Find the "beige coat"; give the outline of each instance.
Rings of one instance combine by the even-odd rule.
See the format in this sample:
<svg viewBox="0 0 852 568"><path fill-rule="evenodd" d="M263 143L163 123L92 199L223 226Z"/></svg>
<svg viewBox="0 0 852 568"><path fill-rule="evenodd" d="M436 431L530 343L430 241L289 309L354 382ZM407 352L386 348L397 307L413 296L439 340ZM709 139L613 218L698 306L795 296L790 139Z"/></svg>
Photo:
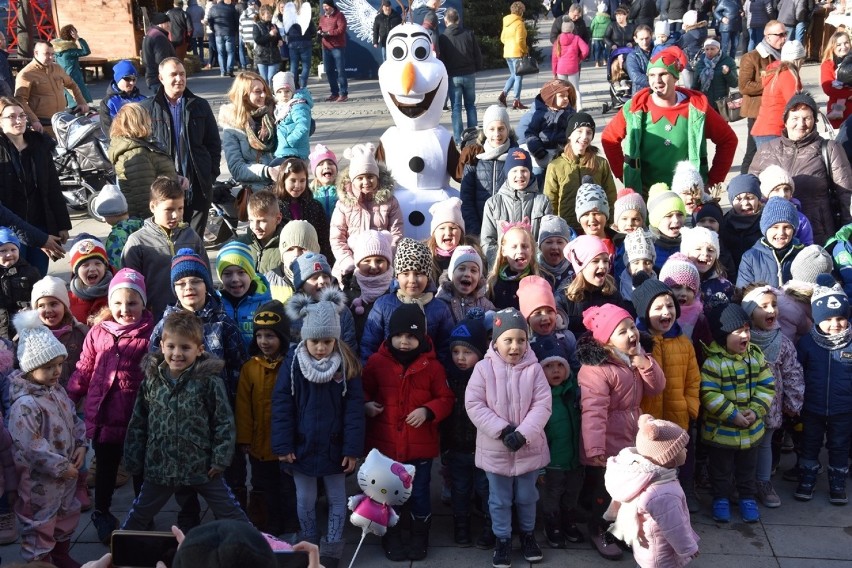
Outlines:
<svg viewBox="0 0 852 568"><path fill-rule="evenodd" d="M65 88L71 91L78 105L87 104L85 98L77 85L65 71L58 65L54 63L45 66L33 59L16 75L15 88L15 97L19 100L31 123L35 123L40 119L49 119L56 113L66 109Z"/></svg>

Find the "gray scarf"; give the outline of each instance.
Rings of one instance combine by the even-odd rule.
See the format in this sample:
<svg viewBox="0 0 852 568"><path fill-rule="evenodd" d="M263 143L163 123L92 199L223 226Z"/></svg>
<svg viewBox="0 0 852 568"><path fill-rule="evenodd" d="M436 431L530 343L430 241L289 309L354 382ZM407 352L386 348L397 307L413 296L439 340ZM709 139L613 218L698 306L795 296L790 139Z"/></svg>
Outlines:
<svg viewBox="0 0 852 568"><path fill-rule="evenodd" d="M760 54L761 58L772 57L775 62L781 59L781 55L780 51L772 47L764 40L755 47L756 51Z"/></svg>
<svg viewBox="0 0 852 568"><path fill-rule="evenodd" d="M715 69L721 57L721 51L716 57L710 58L705 55L704 60L705 66L700 75L701 90L705 93L708 93L715 73Z"/></svg>
<svg viewBox="0 0 852 568"><path fill-rule="evenodd" d="M828 350L836 350L847 346L852 340L852 327L848 327L843 332L832 335L826 335L820 332L816 324L811 329L810 333L817 345Z"/></svg>
<svg viewBox="0 0 852 568"><path fill-rule="evenodd" d="M342 364L342 358L339 352L335 351L329 357L319 360L313 358L308 352L304 340L296 347L296 358L304 376L310 382L317 384L322 384L330 382L335 375L341 370Z"/></svg>
<svg viewBox="0 0 852 568"><path fill-rule="evenodd" d="M486 140L483 145L483 152L475 156L480 160L492 160L505 161L506 153L509 148L510 141L507 138L506 142L495 148Z"/></svg>
<svg viewBox="0 0 852 568"><path fill-rule="evenodd" d="M780 326L770 330L761 330L751 327L751 341L761 349L768 363L773 363L777 362L780 352L782 337Z"/></svg>
<svg viewBox="0 0 852 568"><path fill-rule="evenodd" d="M107 296L110 283L113 275L108 268L103 278L99 283L89 286L85 285L77 275L73 277L70 284L70 288L72 293L79 298L86 301L90 301Z"/></svg>

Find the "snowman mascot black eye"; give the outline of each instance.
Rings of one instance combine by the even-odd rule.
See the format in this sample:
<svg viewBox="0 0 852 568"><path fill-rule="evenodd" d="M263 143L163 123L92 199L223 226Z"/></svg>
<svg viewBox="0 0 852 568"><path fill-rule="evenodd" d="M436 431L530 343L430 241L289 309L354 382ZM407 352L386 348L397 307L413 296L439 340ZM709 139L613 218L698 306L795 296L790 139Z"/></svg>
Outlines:
<svg viewBox="0 0 852 568"><path fill-rule="evenodd" d="M394 193L403 213L406 236L419 240L428 239L431 219L430 206L459 194L449 186L449 172L453 172L458 161L458 153L450 132L439 124L448 90L448 77L444 65L435 55L428 30L417 24L406 23L392 28L387 39L387 59L380 67L378 73L381 93L395 123L381 136L378 157L383 159L398 185Z"/></svg>

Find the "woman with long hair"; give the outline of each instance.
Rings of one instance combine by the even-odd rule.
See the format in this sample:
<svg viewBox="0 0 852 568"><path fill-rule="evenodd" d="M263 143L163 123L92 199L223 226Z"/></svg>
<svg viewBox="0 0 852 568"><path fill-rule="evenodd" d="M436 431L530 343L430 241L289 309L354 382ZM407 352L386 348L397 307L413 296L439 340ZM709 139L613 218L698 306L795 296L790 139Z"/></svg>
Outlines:
<svg viewBox="0 0 852 568"><path fill-rule="evenodd" d="M86 101L92 103L93 99L86 85L84 75L79 62L80 58L91 54L91 50L85 40L79 37L76 27L72 25L65 25L60 29L59 38L52 40L50 44L54 47L56 61L79 87ZM76 102L71 93L66 90L65 95L68 106L74 106Z"/></svg>
<svg viewBox="0 0 852 568"><path fill-rule="evenodd" d="M244 71L237 74L228 93L229 103L222 105L219 112L218 123L223 128L222 137L222 147L230 173L236 181L255 190L264 189L277 179L278 168L268 166L273 159L277 140L274 119L274 98L268 85L259 74L249 71Z"/></svg>
<svg viewBox="0 0 852 568"><path fill-rule="evenodd" d="M852 97L852 86L846 85L837 80L837 69L840 63L852 49L852 41L848 32L839 30L832 35L824 51L820 71L820 83L824 92L828 97L826 114L833 128L839 128L841 124L848 116L852 115L852 101L848 100Z"/></svg>
<svg viewBox="0 0 852 568"><path fill-rule="evenodd" d="M525 110L529 107L522 104L520 100L523 77L516 74L516 68L521 58L528 54L527 39L527 33L524 20L525 5L519 1L514 1L510 7L510 14L504 16L500 40L504 45L503 56L507 63L510 74L500 95L498 101L501 106L507 106L506 96L512 89L514 100L512 108L518 110Z"/></svg>
<svg viewBox="0 0 852 568"><path fill-rule="evenodd" d="M784 131L784 109L791 98L802 90L802 84L799 70L805 58L805 50L800 41L792 40L785 43L781 50L781 58L779 62L774 62L768 66L762 79L763 85L763 93L760 109L751 131L758 149L763 144L769 141L782 136Z"/></svg>

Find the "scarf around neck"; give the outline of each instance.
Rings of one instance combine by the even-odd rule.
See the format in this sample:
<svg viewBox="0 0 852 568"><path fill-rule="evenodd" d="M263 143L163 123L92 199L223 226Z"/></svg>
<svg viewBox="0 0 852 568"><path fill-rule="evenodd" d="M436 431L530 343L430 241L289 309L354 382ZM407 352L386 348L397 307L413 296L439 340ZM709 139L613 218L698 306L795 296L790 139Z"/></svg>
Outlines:
<svg viewBox="0 0 852 568"><path fill-rule="evenodd" d="M100 323L109 333L116 337L120 337L129 332L137 328L143 324L145 320L145 313L143 312L142 316L135 322L128 324L120 324L113 320L106 320Z"/></svg>
<svg viewBox="0 0 852 568"><path fill-rule="evenodd" d="M296 357L300 368L307 381L317 384L324 384L331 381L341 368L342 364L342 358L339 352L335 350L329 357L318 360L312 357L308 352L304 340L298 346L296 350Z"/></svg>
<svg viewBox="0 0 852 568"><path fill-rule="evenodd" d="M499 279L506 281L516 281L521 279L531 274L531 266L527 265L523 271L519 273L514 272L510 269L508 264L507 264L501 268L499 272Z"/></svg>
<svg viewBox="0 0 852 568"><path fill-rule="evenodd" d="M416 298L412 298L405 295L400 291L402 290L397 290L397 297L402 303L409 304L418 304L425 312L425 308L427 304L431 302L434 297L434 293L430 292L425 292Z"/></svg>
<svg viewBox="0 0 852 568"><path fill-rule="evenodd" d="M691 340L696 323L703 311L703 305L697 294L695 299L691 305L680 305L680 316L677 321L679 323L684 334Z"/></svg>
<svg viewBox="0 0 852 568"><path fill-rule="evenodd" d="M762 330L752 327L751 330L751 342L758 346L764 353L767 362L774 363L778 360L783 336L780 328L777 324L772 330Z"/></svg>
<svg viewBox="0 0 852 568"><path fill-rule="evenodd" d="M249 144L251 148L260 152L270 152L275 150L277 142L276 137L276 131L273 118L268 111L268 107L261 107L250 113L251 118L253 119L245 129ZM254 128L259 125L257 132Z"/></svg>
<svg viewBox="0 0 852 568"><path fill-rule="evenodd" d="M852 339L852 327L848 327L842 332L832 335L825 335L819 330L817 325L814 325L811 329L810 333L817 345L827 350L835 350L840 349L848 345Z"/></svg>
<svg viewBox="0 0 852 568"><path fill-rule="evenodd" d="M483 151L479 154L475 157L480 160L492 160L505 161L507 152L509 148L510 141L507 138L507 141L496 147L492 146L489 141L486 140L483 145Z"/></svg>
<svg viewBox="0 0 852 568"><path fill-rule="evenodd" d="M756 46L755 50L760 54L761 58L772 57L776 61L781 60L781 55L780 51L772 47L764 40Z"/></svg>
<svg viewBox="0 0 852 568"><path fill-rule="evenodd" d="M100 282L92 286L88 286L82 283L78 276L73 277L70 284L70 288L73 294L79 298L86 301L92 301L107 296L110 282L113 275L108 269Z"/></svg>
<svg viewBox="0 0 852 568"><path fill-rule="evenodd" d="M365 311L365 307L373 302L388 291L393 279L393 273L390 269L381 274L371 276L362 274L356 269L354 275L361 291L361 295L352 301L352 305L357 315L362 315Z"/></svg>
<svg viewBox="0 0 852 568"><path fill-rule="evenodd" d="M705 67L702 71L700 75L701 90L704 92L708 92L710 88L715 72L716 65L717 65L721 58L721 51L714 58L710 58L705 55L704 58Z"/></svg>

